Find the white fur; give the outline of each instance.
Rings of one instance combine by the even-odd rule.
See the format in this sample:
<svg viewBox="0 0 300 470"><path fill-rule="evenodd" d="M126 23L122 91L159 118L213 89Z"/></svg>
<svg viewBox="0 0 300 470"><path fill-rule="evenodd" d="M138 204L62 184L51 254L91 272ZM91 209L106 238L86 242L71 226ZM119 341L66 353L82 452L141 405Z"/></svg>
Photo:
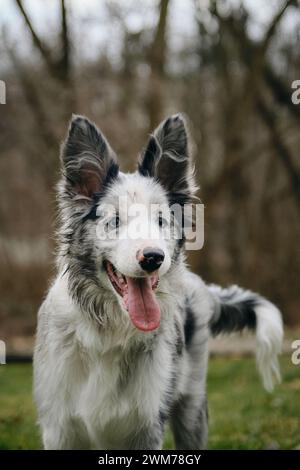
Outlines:
<svg viewBox="0 0 300 470"><path fill-rule="evenodd" d="M280 354L283 340L283 327L281 315L278 309L270 302L263 300L261 304L254 309L257 317L257 327L256 331L257 347L257 360L258 368L262 377L265 388L269 391L273 390L275 381L281 382L279 361L278 360L278 355Z"/></svg>
<svg viewBox="0 0 300 470"><path fill-rule="evenodd" d="M84 317L67 292L67 276L59 275L50 290L43 308L47 310L47 329L43 344L37 345L35 353L35 398L39 406L44 445L46 449L67 448L93 448L98 449L119 448L122 436L151 424L157 415L170 386L169 377L172 350L166 346L166 338L172 341L172 326L176 312L176 299L161 299L160 303L164 319L163 326L165 333L160 339L155 349L154 356L146 362L139 363L135 371L135 379L126 390L118 390L118 381L120 377L120 365L132 344L142 342L147 349L147 340L151 344L152 334L139 333L132 325L128 317L124 316L122 321L116 322L114 328L96 329L94 323ZM111 307L111 315L122 319L122 313L115 302ZM186 382L184 371L180 383ZM181 292L179 283L176 291ZM46 346L47 354L42 351Z"/></svg>
<svg viewBox="0 0 300 470"><path fill-rule="evenodd" d="M156 161L154 173L116 174L115 157L106 141L94 125L82 117L75 117L71 124L68 137L62 151L65 173L59 190L60 196L61 242L58 260L58 274L39 312L37 338L34 356L34 392L45 449L161 449L165 420L170 419L177 447L181 449L203 449L207 441L206 375L208 355L208 335L213 321L218 320L222 310L222 289L208 288L199 277L188 272L185 265L183 247L175 237L170 239L165 236L156 216L150 223L145 211L153 204L168 206L170 191L185 197L192 197L193 193L185 127L179 115L165 121L154 134L159 151L158 156L153 149L145 153L147 172L153 158L164 159L170 166L161 173ZM161 322L156 331L144 333L135 328L121 298L110 281L105 267L107 260L122 274L134 278L147 275L137 255L146 245L163 250L165 256L159 271L159 283L155 291L161 314ZM279 369L277 359L282 339L282 325L280 315L276 307L255 294L234 287L227 303L234 310L236 303L254 299L257 321L258 363L266 388L271 389L273 374L279 380ZM95 209L110 213L124 194L131 204L140 203L146 207L138 222L158 236L120 237L100 241L96 229L108 228L107 219L88 216ZM116 231L122 234L135 220L127 221L127 208L118 207L120 225ZM90 194L98 180L99 190L112 170L116 177L94 201ZM254 315L250 304L250 312L240 312L245 326L249 326Z"/></svg>

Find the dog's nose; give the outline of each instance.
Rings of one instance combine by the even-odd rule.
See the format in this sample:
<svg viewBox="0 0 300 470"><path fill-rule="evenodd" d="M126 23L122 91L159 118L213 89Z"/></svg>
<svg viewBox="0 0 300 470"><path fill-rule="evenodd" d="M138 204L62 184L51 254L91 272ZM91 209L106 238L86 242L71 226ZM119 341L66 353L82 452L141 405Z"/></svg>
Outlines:
<svg viewBox="0 0 300 470"><path fill-rule="evenodd" d="M143 249L143 250L139 252L137 257L140 265L142 269L150 273L154 271L159 269L164 260L165 256L164 252L161 249L157 248L147 247Z"/></svg>

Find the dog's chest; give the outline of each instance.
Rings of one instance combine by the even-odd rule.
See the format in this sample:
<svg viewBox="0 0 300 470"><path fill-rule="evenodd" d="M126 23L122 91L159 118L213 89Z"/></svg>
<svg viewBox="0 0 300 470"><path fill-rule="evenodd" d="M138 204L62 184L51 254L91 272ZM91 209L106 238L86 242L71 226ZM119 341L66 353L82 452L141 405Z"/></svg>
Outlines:
<svg viewBox="0 0 300 470"><path fill-rule="evenodd" d="M164 405L164 400L170 388L170 383L172 363L171 354L163 344L157 344L155 351L146 352L137 350L126 356L115 352L101 357L90 369L87 379L78 389L77 412L83 420L93 440L97 443L105 437L106 442L111 434L114 438L125 436L136 430L137 426L144 427L146 423L153 423L157 418L161 409Z"/></svg>

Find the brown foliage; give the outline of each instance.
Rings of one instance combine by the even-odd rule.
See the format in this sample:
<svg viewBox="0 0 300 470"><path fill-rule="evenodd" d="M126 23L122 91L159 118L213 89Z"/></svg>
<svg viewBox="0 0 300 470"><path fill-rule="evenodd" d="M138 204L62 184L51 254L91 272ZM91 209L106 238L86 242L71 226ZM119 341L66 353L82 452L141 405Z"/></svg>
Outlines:
<svg viewBox="0 0 300 470"><path fill-rule="evenodd" d="M300 77L299 37L287 40L280 32L280 26L286 12L292 8L299 17L299 7L296 1L286 1L275 11L261 40L254 41L249 34L249 16L242 3L238 8L220 12L217 2L211 1L208 7L195 1L194 13L198 29L192 44L184 42L180 51L171 52L169 28L173 1L163 0L157 4L157 24L153 29L131 32L126 22L127 11L123 2L108 2L112 22L117 21L124 34L119 66L115 67L103 49L94 60L87 62L84 57L74 57L75 38L71 35L76 13L70 2L60 1L60 31L55 45L39 36L27 10L25 1L14 0L31 38L34 53L29 61L6 34L4 44L10 66L2 77L9 85L9 98L6 106L0 106L0 171L1 281L0 330L6 329L11 334L34 329L36 309L41 300L54 259L52 252L55 208L53 186L58 176L58 152L71 112L85 114L99 125L119 155L123 169L131 170L151 128L168 113L182 111L189 116L195 151L195 162L201 187L200 196L206 207L205 226L205 244L202 251L191 253L189 258L195 270L207 280L224 284L235 282L258 291L278 302L288 323L299 322L300 302L298 280L300 275L299 224L300 198L299 131L300 106L291 103L291 82ZM178 65L186 63L187 56L191 61L192 67ZM140 12L141 4L136 2L136 13ZM177 64L175 68L170 67L172 61Z"/></svg>

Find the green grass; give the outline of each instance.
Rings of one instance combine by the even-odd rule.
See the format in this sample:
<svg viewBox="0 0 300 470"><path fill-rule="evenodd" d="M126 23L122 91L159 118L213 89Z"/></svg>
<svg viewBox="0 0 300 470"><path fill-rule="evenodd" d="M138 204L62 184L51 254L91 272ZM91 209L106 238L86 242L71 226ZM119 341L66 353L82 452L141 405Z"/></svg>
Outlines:
<svg viewBox="0 0 300 470"><path fill-rule="evenodd" d="M281 359L283 382L272 395L264 391L258 379L253 359L211 358L209 367L208 388L210 423L209 448L214 449L233 449L300 448L300 366L293 366L288 356ZM8 364L0 367L0 449L41 449L41 443L37 426L35 410L31 395L32 370L30 365ZM165 442L165 449L172 448L172 438L168 431Z"/></svg>

